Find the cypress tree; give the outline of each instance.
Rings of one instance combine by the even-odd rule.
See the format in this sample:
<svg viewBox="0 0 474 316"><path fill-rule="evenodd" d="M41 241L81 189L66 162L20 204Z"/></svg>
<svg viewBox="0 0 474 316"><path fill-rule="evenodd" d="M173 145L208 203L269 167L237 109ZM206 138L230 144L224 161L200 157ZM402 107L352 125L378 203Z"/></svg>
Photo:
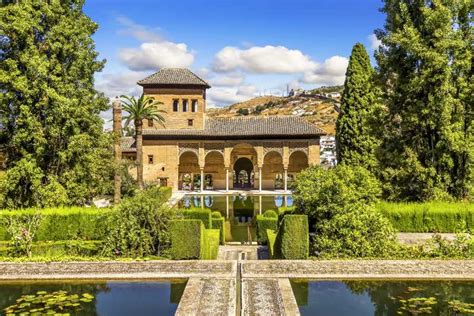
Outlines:
<svg viewBox="0 0 474 316"><path fill-rule="evenodd" d="M472 193L472 177L474 146L472 119L473 111L473 73L472 66L473 54L472 50L473 36L473 2L469 0L403 0L384 0L383 10L387 15L385 28L376 32L383 44L376 54L388 109L386 129L381 161L384 169L383 175L387 197L402 200L424 200L440 198L468 198Z"/></svg>
<svg viewBox="0 0 474 316"><path fill-rule="evenodd" d="M361 43L357 43L353 47L347 70L339 116L336 123L336 145L338 162L350 165L359 165L364 167L373 171L376 165L375 151L378 144L377 138L373 135L373 121L376 114L376 95L373 80L374 71L371 65L370 60L365 48Z"/></svg>
<svg viewBox="0 0 474 316"><path fill-rule="evenodd" d="M103 122L98 113L108 108L108 100L94 89L94 73L103 69L104 61L98 61L92 37L98 26L82 12L84 0L24 0L2 6L0 11L0 107L2 123L7 140L7 171L0 185L0 207L21 207L84 203L106 188L103 181L110 175L110 142L103 131Z"/></svg>

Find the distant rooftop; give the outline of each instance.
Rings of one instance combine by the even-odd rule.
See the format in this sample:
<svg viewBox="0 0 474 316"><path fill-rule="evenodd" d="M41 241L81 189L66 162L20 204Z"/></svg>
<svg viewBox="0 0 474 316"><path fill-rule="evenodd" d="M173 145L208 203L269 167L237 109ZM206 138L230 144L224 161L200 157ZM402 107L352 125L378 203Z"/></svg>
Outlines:
<svg viewBox="0 0 474 316"><path fill-rule="evenodd" d="M162 68L162 69L146 78L139 81L138 82L139 85L194 85L210 88L209 84L188 69L184 68Z"/></svg>

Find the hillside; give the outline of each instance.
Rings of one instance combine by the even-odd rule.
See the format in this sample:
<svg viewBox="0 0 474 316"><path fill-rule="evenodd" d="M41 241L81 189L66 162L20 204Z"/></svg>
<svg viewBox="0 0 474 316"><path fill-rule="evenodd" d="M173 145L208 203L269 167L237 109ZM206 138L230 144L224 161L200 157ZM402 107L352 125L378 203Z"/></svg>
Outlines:
<svg viewBox="0 0 474 316"><path fill-rule="evenodd" d="M287 115L301 116L317 126L327 131L330 135L334 135L335 131L335 125L338 114L337 110L340 101L339 97L326 97L323 92L312 90L294 96L288 97L267 96L257 97L244 102L234 104L227 107L215 109L208 109L208 117L256 116ZM332 93L341 91L338 86L329 91Z"/></svg>

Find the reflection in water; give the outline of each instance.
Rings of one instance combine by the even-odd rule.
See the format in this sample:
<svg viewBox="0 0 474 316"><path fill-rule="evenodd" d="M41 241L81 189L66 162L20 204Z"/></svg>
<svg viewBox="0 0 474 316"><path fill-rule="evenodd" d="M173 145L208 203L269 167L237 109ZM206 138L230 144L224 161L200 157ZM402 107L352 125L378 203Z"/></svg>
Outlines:
<svg viewBox="0 0 474 316"><path fill-rule="evenodd" d="M267 210L276 210L280 207L291 207L294 201L290 195L279 196L273 195L210 195L205 196L199 195L186 195L181 201L179 206L186 208L208 208L214 211L219 211L226 219L226 226L228 226L226 240L229 241L247 241L249 232L253 236L252 239L255 240L255 215L262 214Z"/></svg>
<svg viewBox="0 0 474 316"><path fill-rule="evenodd" d="M350 315L359 316L382 315L473 315L466 313L453 313L456 308L469 306L469 304L474 304L474 282L434 281L324 281L292 280L291 284L302 315ZM422 313L423 309L427 313Z"/></svg>
<svg viewBox="0 0 474 316"><path fill-rule="evenodd" d="M66 291L70 294L80 294L87 293L92 294L95 298L92 303L83 304L81 309L70 314L73 315L174 315L186 284L185 280L172 280L168 281L138 282L129 282L125 281L115 282L90 282L86 281L72 282L63 281L53 282L0 282L0 314L3 314L3 310L7 307L15 303L16 300L23 295L30 295L35 294L39 291L43 291L52 292L61 290Z"/></svg>

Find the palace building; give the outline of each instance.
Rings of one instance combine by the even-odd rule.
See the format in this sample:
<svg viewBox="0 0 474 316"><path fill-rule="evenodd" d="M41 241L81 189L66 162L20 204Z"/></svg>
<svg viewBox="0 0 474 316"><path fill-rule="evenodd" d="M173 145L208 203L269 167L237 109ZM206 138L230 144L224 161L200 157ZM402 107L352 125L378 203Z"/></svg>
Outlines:
<svg viewBox="0 0 474 316"><path fill-rule="evenodd" d="M300 117L286 116L220 118L207 118L206 113L206 92L211 86L189 70L178 68L165 68L137 83L143 87L143 93L161 102L160 108L166 111L164 127L150 120L143 123L143 157L145 182L157 182L177 190L228 190L243 189L266 190L287 190L297 173L308 166L320 164L320 137L327 133ZM123 137L122 142L123 157L131 158L135 157L135 141L133 137Z"/></svg>

